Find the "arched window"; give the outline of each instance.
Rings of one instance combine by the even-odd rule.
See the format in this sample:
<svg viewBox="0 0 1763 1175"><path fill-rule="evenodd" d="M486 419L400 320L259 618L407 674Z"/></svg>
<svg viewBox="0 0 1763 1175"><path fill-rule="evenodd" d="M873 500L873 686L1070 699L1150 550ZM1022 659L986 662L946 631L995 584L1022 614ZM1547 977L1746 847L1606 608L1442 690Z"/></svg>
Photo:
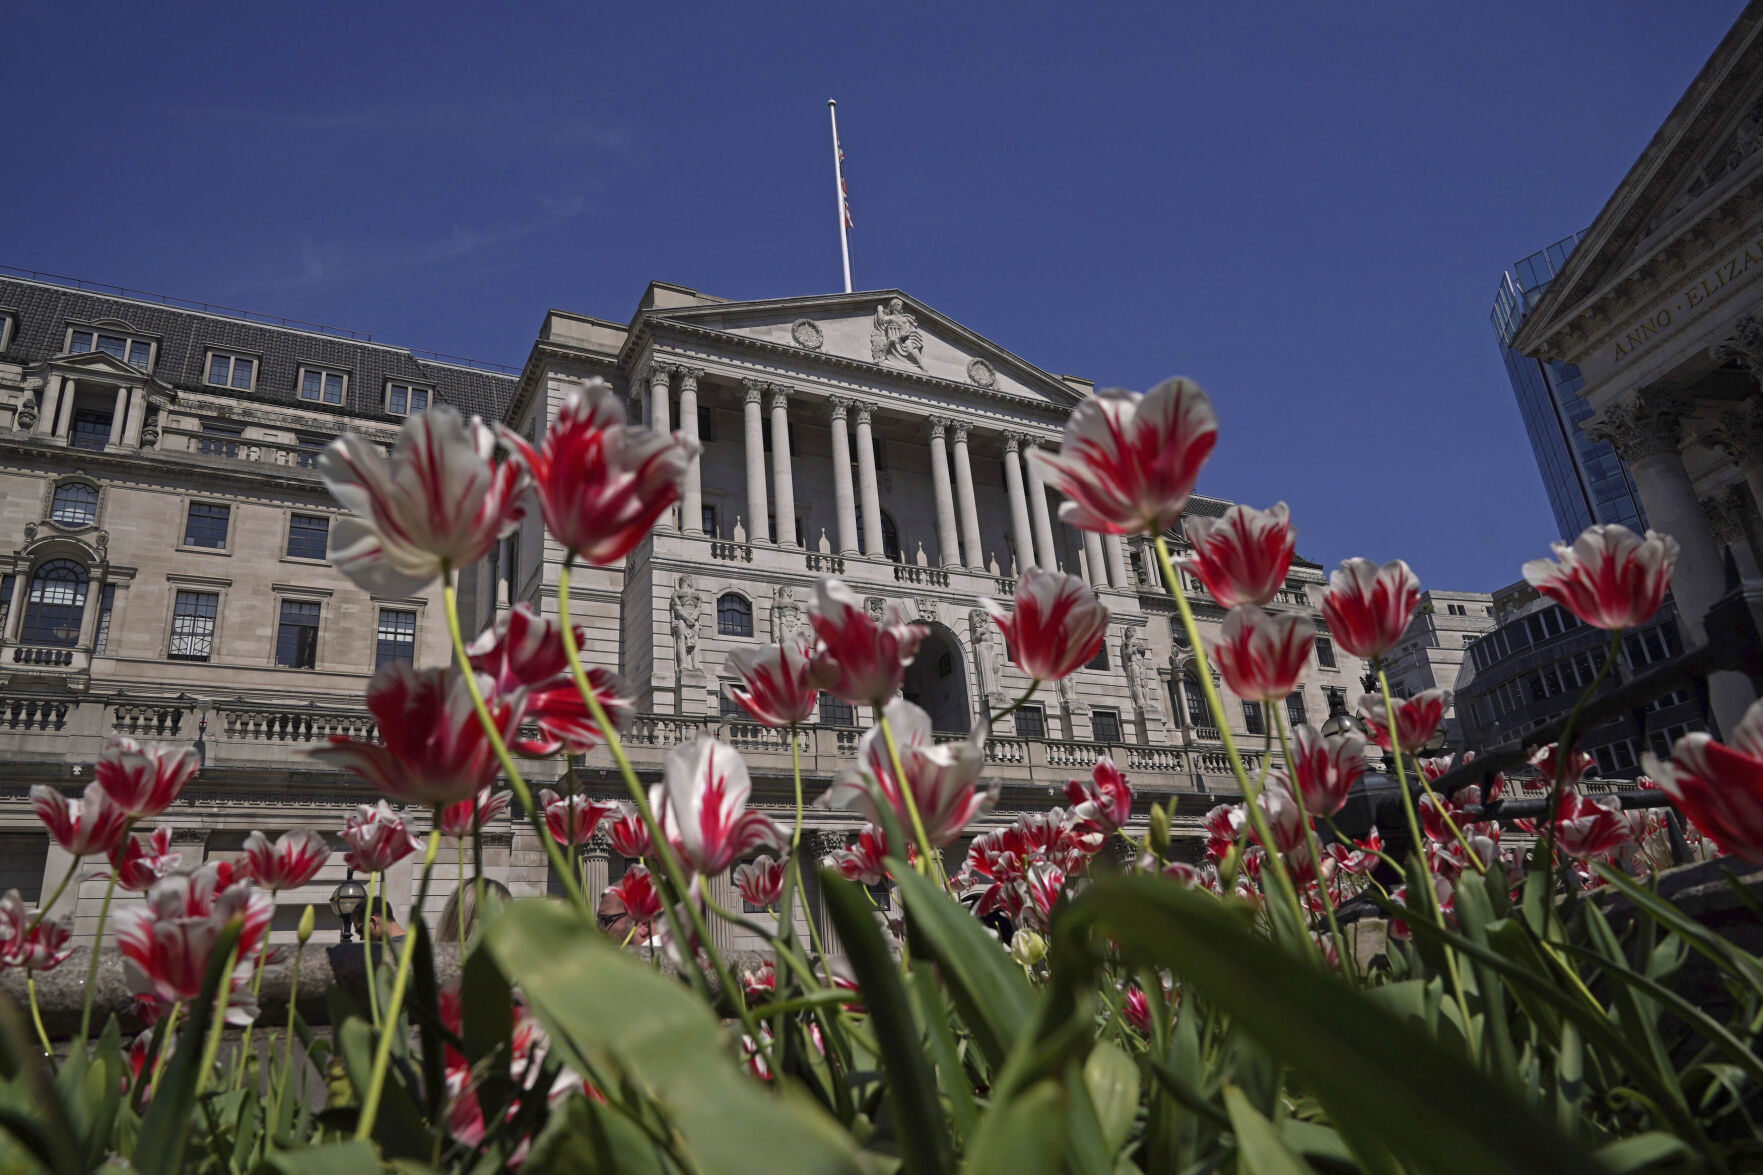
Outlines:
<svg viewBox="0 0 1763 1175"><path fill-rule="evenodd" d="M78 643L88 584L88 575L84 568L72 560L58 559L43 563L34 573L28 592L19 643L44 646L71 647Z"/></svg>
<svg viewBox="0 0 1763 1175"><path fill-rule="evenodd" d="M1187 712L1189 723L1194 726L1212 726L1212 721L1198 679L1190 674L1185 674L1183 678L1183 691L1185 695Z"/></svg>
<svg viewBox="0 0 1763 1175"><path fill-rule="evenodd" d="M97 488L82 482L65 482L56 489L52 502L50 517L52 521L71 526L92 525L96 520L99 495Z"/></svg>
<svg viewBox="0 0 1763 1175"><path fill-rule="evenodd" d="M894 519L887 511L882 510L882 521L883 557L895 562L902 562L897 525ZM855 507L856 516L859 553L868 554L867 546L867 531L863 520L862 507L860 503Z"/></svg>
<svg viewBox="0 0 1763 1175"><path fill-rule="evenodd" d="M717 625L719 635L749 637L754 636L752 604L741 595L731 592L720 596L717 603Z"/></svg>

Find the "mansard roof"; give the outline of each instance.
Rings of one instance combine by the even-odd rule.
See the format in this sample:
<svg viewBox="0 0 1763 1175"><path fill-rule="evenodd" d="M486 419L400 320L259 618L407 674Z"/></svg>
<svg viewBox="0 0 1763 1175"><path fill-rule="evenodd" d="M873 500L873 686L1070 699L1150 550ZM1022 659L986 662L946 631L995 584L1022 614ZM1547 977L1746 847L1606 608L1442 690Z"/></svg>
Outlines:
<svg viewBox="0 0 1763 1175"><path fill-rule="evenodd" d="M968 393L1070 409L1082 400L1090 388L1087 380L1051 375L899 289L745 301L722 301L693 296L694 305L644 306L633 321L620 353L620 365L627 367L641 355L646 341L671 336L743 350L786 355L811 367L818 365L868 373L879 379L957 386ZM923 337L922 366L885 351L874 326L877 310L897 300Z"/></svg>
<svg viewBox="0 0 1763 1175"><path fill-rule="evenodd" d="M54 358L65 361L69 326L92 327L154 339L158 348L152 378L167 386L274 403L298 404L302 409L365 417L383 417L384 384L389 380L405 380L435 388L439 401L453 404L467 414L498 420L512 393L515 381L511 375L420 357L407 349L295 327L275 325L124 296L75 289L53 283L0 275L0 312L12 315L17 322L0 360L34 366ZM204 382L207 353L210 348L233 351L258 359L261 365L253 392L213 388ZM298 400L297 385L303 365L347 372L350 377L345 405L333 406Z"/></svg>
<svg viewBox="0 0 1763 1175"><path fill-rule="evenodd" d="M1693 224L1715 216L1723 207L1756 200L1760 179L1753 156L1763 144L1763 0L1752 0L1719 44L1613 194L1515 336L1513 346L1524 353L1563 356L1568 349L1551 340L1619 288L1625 278L1655 263Z"/></svg>

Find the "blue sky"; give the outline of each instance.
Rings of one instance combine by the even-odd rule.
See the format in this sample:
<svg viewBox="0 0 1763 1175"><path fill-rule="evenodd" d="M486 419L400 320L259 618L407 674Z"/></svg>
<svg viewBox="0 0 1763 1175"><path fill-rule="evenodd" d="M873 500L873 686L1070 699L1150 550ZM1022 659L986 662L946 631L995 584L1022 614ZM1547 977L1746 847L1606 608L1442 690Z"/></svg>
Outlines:
<svg viewBox="0 0 1763 1175"><path fill-rule="evenodd" d="M1221 442L1200 489L1258 505L1288 499L1309 558L1408 558L1428 586L1489 589L1511 581L1555 534L1487 318L1500 269L1589 223L1735 17L1741 0L1558 4L1489 1L1481 4L839 5L123 5L12 4L8 13L6 163L0 170L0 262L366 330L378 339L519 365L549 305L624 320L651 277L738 299L835 291L840 284L825 99L838 97L856 225L852 246L857 288L902 288L1042 367L1133 388L1185 373L1209 388L1222 418Z"/></svg>

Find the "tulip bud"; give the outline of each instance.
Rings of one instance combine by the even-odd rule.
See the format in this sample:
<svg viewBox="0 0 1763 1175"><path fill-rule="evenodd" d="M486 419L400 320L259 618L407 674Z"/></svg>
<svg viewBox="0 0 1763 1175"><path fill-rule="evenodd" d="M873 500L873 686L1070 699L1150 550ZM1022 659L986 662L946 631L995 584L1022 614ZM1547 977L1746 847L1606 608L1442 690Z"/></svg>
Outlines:
<svg viewBox="0 0 1763 1175"><path fill-rule="evenodd" d="M1149 814L1148 846L1154 855L1160 859L1167 858L1170 846L1170 819L1167 809L1160 805L1152 804Z"/></svg>
<svg viewBox="0 0 1763 1175"><path fill-rule="evenodd" d="M1228 894L1234 887L1242 864L1242 845L1234 842L1220 863L1218 869L1221 888Z"/></svg>
<svg viewBox="0 0 1763 1175"><path fill-rule="evenodd" d="M1017 931L1012 940L1010 952L1014 960L1025 968L1031 968L1042 960L1046 955L1047 945L1045 939L1038 933L1027 929Z"/></svg>
<svg viewBox="0 0 1763 1175"><path fill-rule="evenodd" d="M315 926L315 916L314 907L307 904L297 926L297 939L299 944L304 945L313 934Z"/></svg>

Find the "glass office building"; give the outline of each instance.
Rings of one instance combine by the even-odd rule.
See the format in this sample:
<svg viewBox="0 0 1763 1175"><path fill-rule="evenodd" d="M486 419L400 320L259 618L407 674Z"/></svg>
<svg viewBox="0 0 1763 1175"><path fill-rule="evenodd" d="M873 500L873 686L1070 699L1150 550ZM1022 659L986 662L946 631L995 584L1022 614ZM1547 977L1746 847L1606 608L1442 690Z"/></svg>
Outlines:
<svg viewBox="0 0 1763 1175"><path fill-rule="evenodd" d="M1572 235L1522 260L1503 274L1493 307L1492 323L1563 541L1570 541L1592 523L1618 523L1636 530L1645 530L1645 519L1628 472L1608 442L1594 441L1583 433L1583 423L1592 413L1589 403L1578 394L1583 381L1576 366L1528 358L1510 346L1529 309L1536 304L1583 234Z"/></svg>

